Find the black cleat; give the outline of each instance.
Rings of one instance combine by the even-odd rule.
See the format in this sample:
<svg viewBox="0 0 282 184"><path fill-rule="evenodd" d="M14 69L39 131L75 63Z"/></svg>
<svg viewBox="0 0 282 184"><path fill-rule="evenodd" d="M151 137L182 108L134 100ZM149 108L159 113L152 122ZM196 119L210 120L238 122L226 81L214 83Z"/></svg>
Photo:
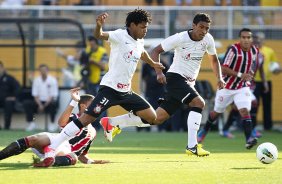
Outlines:
<svg viewBox="0 0 282 184"><path fill-rule="evenodd" d="M246 144L246 146L245 144L246 149L250 149L258 143L257 138L254 138L253 137L249 138L249 139Z"/></svg>

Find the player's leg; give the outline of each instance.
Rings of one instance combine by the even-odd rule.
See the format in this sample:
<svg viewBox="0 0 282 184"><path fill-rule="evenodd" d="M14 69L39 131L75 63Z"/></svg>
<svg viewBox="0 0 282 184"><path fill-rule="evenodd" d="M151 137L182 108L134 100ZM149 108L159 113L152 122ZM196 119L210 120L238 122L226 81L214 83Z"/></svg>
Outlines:
<svg viewBox="0 0 282 184"><path fill-rule="evenodd" d="M231 109L228 116L227 120L223 127L223 131L222 136L228 138L232 138L236 137L232 134L231 133L229 130L230 128L233 124L233 123L238 116L240 116L239 112L235 105L231 105Z"/></svg>
<svg viewBox="0 0 282 184"><path fill-rule="evenodd" d="M17 140L8 145L7 147L0 151L0 160L7 158L11 156L17 155L22 153L27 149L31 147L37 148L41 148L41 150L43 146L49 145L50 142L49 141L48 136L47 136L43 134L36 134L34 135L28 136Z"/></svg>
<svg viewBox="0 0 282 184"><path fill-rule="evenodd" d="M235 96L234 97L234 102L239 111L239 112L241 116L242 127L243 127L246 140L246 144L245 146L247 149L251 149L253 146L257 144L257 138L255 138L251 137L252 127L252 122L250 114L251 104L251 92L249 87L244 87L244 88L237 90L237 92Z"/></svg>
<svg viewBox="0 0 282 184"><path fill-rule="evenodd" d="M198 136L198 142L202 142L205 138L211 127L216 121L219 116L219 114L223 113L228 105L232 103L233 99L232 92L229 92L231 91L224 89L220 89L222 90L218 90L216 93L215 101L214 110L210 112L207 120L203 128L199 131Z"/></svg>

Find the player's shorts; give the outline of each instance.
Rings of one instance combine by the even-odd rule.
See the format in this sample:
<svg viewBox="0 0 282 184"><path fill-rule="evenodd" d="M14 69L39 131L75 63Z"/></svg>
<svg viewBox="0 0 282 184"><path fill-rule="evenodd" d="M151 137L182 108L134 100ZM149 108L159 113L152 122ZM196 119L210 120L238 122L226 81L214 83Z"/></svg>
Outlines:
<svg viewBox="0 0 282 184"><path fill-rule="evenodd" d="M59 153L61 153L66 154L71 153L71 146L68 141L64 141L55 151L56 155ZM45 132L41 132L43 133L39 133L39 135L47 135L50 141L50 145L51 144L53 143L55 138L58 133L53 133ZM44 158L44 154L40 153L37 149L33 148L31 148L34 153L40 158Z"/></svg>
<svg viewBox="0 0 282 184"><path fill-rule="evenodd" d="M182 104L189 104L195 97L200 96L199 94L194 87L195 86L191 86L187 83L187 79L176 73L174 73L168 72L166 75L166 79L167 83L166 87L167 91L165 95L165 99L163 103L159 106L162 108L170 115L172 115L179 109Z"/></svg>
<svg viewBox="0 0 282 184"><path fill-rule="evenodd" d="M217 90L216 94L214 110L219 113L223 113L228 105L230 105L233 101L236 106L238 110L245 108L248 109L249 112L251 108L252 94L249 87L243 87L243 88L235 90L231 90L225 89Z"/></svg>
<svg viewBox="0 0 282 184"><path fill-rule="evenodd" d="M85 112L85 113L97 118L104 111L112 106L119 105L125 109L125 110L130 111L136 112L138 111L147 109L151 107L151 106L145 99L134 92L133 91L125 92L120 92L106 86L100 86L100 88L97 95Z"/></svg>

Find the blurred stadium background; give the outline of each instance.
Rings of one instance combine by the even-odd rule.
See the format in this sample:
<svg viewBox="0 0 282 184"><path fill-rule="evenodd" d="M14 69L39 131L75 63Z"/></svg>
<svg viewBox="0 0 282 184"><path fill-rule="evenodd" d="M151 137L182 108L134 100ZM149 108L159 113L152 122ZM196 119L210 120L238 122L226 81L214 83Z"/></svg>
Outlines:
<svg viewBox="0 0 282 184"><path fill-rule="evenodd" d="M57 77L60 85L60 108L59 113L64 109L69 99L65 94L68 93L68 88L62 84L62 73L61 69L66 67L66 62L61 58L56 55L56 48L59 47L65 52L69 54L74 54L76 41L81 41L86 44L85 38L92 33L95 23L95 17L101 13L107 11L110 16L106 23L104 30L112 30L124 27L124 22L127 12L138 7L148 10L152 15L153 21L148 31L146 39L161 39L180 31L187 30L191 25L192 19L195 13L200 12L205 12L211 15L213 21L210 32L216 40L218 53L223 53L228 45L234 43L237 39L238 32L241 28L246 27L250 28L255 32L263 31L266 36L266 45L272 47L276 53L279 61L282 60L281 43L282 35L282 0L261 0L261 6L241 6L241 0L232 0L231 4L225 4L230 1L221 1L221 6L214 6L215 1L211 0L193 0L191 6L176 6L176 0L164 0L164 6L145 6L144 0L99 0L99 6L70 6L80 1L78 0L59 0L56 6L41 6L38 0L28 0L25 6L0 6L0 58L4 63L9 73L16 77L25 88L30 88L30 79L37 74L36 68L43 63L47 63L51 70L51 74ZM281 111L282 101L281 91L282 91L281 75L272 76L273 88L273 121L277 124L282 122L282 115ZM205 57L198 80L208 80L215 89L215 80L209 63ZM24 127L24 115L19 115L17 119L13 116L12 128ZM140 63L139 68L136 73L133 83L133 89L139 93ZM109 111L110 116L119 114L125 112L118 108L113 107ZM248 25L243 25L246 18L246 11L250 16ZM263 20L263 24L257 22L256 17L261 16ZM257 120L262 121L261 108ZM107 43L103 43L106 48L110 48ZM152 5L157 5L154 1ZM0 121L3 122L2 116Z"/></svg>

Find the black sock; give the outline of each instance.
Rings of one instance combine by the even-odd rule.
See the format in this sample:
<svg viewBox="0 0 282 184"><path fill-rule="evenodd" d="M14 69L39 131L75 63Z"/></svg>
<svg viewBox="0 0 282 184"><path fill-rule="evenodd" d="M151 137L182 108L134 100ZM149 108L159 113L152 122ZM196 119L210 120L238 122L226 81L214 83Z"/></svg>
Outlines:
<svg viewBox="0 0 282 184"><path fill-rule="evenodd" d="M64 156L56 156L55 158L55 162L53 166L64 166L75 165L76 161L77 160L74 160L70 155L66 155Z"/></svg>
<svg viewBox="0 0 282 184"><path fill-rule="evenodd" d="M227 121L224 126L223 129L223 131L228 131L229 129L232 125L234 121L234 118L235 120L238 115L239 115L239 111L234 109L233 108L229 114Z"/></svg>
<svg viewBox="0 0 282 184"><path fill-rule="evenodd" d="M0 151L0 160L7 158L14 155L17 155L23 152L27 149L29 148L28 140L26 138L23 138L19 139L17 141L13 142L5 148L4 149Z"/></svg>
<svg viewBox="0 0 282 184"><path fill-rule="evenodd" d="M256 118L257 112L257 107L252 107L251 114L252 123L253 127L252 125L253 129L256 127L257 123L257 116Z"/></svg>
<svg viewBox="0 0 282 184"><path fill-rule="evenodd" d="M211 117L211 112L208 117L208 119L204 127L204 129L207 133L209 131L211 127L214 123L216 119L216 117L215 119L212 115Z"/></svg>
<svg viewBox="0 0 282 184"><path fill-rule="evenodd" d="M248 116L244 118L242 118L242 126L244 130L246 141L249 141L247 140L251 137L252 127L252 123L251 118L252 117Z"/></svg>

